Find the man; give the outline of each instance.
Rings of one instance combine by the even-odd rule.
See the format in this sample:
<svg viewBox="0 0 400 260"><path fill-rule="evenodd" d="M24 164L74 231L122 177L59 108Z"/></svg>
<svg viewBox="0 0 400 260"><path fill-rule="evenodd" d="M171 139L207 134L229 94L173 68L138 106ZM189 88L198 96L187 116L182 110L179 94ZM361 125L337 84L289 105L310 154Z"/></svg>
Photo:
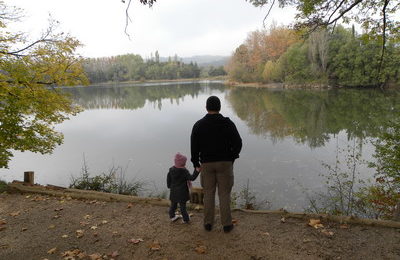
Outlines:
<svg viewBox="0 0 400 260"><path fill-rule="evenodd" d="M191 135L191 160L195 168L201 168L201 184L203 188L204 196L204 229L211 232L214 222L215 200L216 187L218 190L220 209L221 222L224 232L230 232L233 228L230 206L231 192L234 180L233 171L233 163L239 156L242 146L242 141L234 123L227 117L223 117L219 112L221 108L221 104L219 98L215 96L210 96L206 102L206 108L208 113L201 119L194 124Z"/></svg>

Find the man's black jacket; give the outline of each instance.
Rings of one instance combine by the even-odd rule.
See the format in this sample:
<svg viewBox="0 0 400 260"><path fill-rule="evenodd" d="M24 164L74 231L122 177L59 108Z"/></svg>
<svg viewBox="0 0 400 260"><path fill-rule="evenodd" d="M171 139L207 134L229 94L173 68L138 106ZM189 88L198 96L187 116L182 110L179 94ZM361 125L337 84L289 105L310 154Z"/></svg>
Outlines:
<svg viewBox="0 0 400 260"><path fill-rule="evenodd" d="M242 140L237 130L235 125L228 117L224 117L220 113L216 114L208 114L194 124L191 135L191 160L194 166L195 167L199 167L201 163L221 161L233 161L238 158L242 147Z"/></svg>

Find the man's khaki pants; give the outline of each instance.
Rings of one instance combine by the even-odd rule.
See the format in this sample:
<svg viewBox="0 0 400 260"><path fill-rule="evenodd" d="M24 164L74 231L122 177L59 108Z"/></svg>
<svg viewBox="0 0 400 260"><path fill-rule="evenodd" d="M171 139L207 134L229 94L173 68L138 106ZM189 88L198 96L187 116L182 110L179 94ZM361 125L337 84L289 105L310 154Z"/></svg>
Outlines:
<svg viewBox="0 0 400 260"><path fill-rule="evenodd" d="M232 224L231 209L230 210L231 196L231 192L233 185L234 181L233 170L233 163L229 161L221 161L219 162L213 162L205 163L201 164L201 184L203 188L204 196L204 224L214 224L215 204L215 196L216 188L218 188L219 204L220 209L221 223L224 227Z"/></svg>

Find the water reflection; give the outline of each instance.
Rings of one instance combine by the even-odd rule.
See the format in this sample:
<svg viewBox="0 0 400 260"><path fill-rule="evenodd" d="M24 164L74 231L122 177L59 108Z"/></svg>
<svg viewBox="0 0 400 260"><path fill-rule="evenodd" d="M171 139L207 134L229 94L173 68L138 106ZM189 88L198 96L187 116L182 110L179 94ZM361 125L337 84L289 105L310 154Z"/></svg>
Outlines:
<svg viewBox="0 0 400 260"><path fill-rule="evenodd" d="M235 123L242 137L244 146L240 159L235 162L235 188L238 192L249 179L251 187L261 199L267 198L275 209L285 207L290 210L301 210L307 203L302 187L314 190L323 184L318 174L324 171L321 162L334 163L338 145L344 149L352 138L365 139L376 136L384 127L384 123L394 116L394 111L400 111L399 92L382 92L371 90L332 90L328 91L278 90L247 88L230 88L215 82L205 83L177 83L131 86L66 88L76 102L86 109L85 111L56 127L65 135L65 142L50 155L17 152L11 163L9 170L0 170L0 178L9 181L20 179L23 171L33 170L38 183L68 186L71 175L76 175L81 171L83 152L93 173L100 173L108 170L110 165L121 166L129 164L127 177L146 181L161 191L166 189L165 181L167 169L171 166L173 155L178 151L190 156L190 134L193 124L205 114L205 101L209 95L218 95L222 102L222 114L231 118ZM363 154L370 155L373 150L371 145L363 145ZM365 168L359 171L366 172Z"/></svg>
<svg viewBox="0 0 400 260"><path fill-rule="evenodd" d="M159 83L155 85L153 84L148 84L124 86L119 85L112 87L102 87L98 86L75 88L68 88L64 90L71 94L76 103L87 109L128 109L133 110L145 107L146 100L150 102L160 110L162 109L162 99L169 99L171 103L175 102L179 105L180 99L186 96L196 97L203 91L201 87L207 86L211 90L218 90L223 91L225 87L221 84L211 84L199 82L193 83L177 83L163 84Z"/></svg>
<svg viewBox="0 0 400 260"><path fill-rule="evenodd" d="M394 116L396 111L400 111L399 92L382 92L378 90L370 90L348 89L314 91L306 90L279 90L236 88L229 92L228 98L234 110L241 119L245 121L255 135L268 135L276 142L292 135L298 143L305 143L314 148L324 146L330 139L332 135L336 135L344 129L348 139L358 137L361 141L367 137L376 137L378 133L384 129L384 124Z"/></svg>

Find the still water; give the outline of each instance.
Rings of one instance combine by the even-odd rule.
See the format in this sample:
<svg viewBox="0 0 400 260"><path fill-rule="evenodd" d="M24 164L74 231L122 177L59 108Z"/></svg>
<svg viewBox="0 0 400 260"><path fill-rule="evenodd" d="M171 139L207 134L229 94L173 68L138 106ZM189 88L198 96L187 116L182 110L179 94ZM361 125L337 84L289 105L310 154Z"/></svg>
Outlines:
<svg viewBox="0 0 400 260"><path fill-rule="evenodd" d="M22 178L24 171L34 171L37 183L68 186L72 177L80 174L84 157L92 175L107 172L113 166L120 166L128 179L145 181L147 192L161 192L166 190L166 174L173 161L174 153L179 152L186 154L190 162L190 135L193 124L205 114L205 102L208 96L213 95L220 97L222 104L221 113L234 121L243 139L243 148L240 157L235 163L235 191L239 193L249 180L250 189L259 200L268 200L272 209L304 210L308 203L307 198L323 187L323 179L319 174L327 172L322 163L334 164L338 151L351 147L361 149L364 159L372 160L373 147L370 143L384 127L385 122L394 116L394 111L400 111L399 92L381 92L374 90L292 90L257 88L229 88L218 82L187 82L185 83L146 84L132 86L122 85L107 87L96 86L65 89L85 111L56 127L65 135L64 144L56 148L51 155L16 152L8 170L0 170L0 178L9 181ZM361 164L358 168L363 178L371 177L372 171ZM194 185L199 185L199 180L195 180ZM189 171L194 168L188 163Z"/></svg>

